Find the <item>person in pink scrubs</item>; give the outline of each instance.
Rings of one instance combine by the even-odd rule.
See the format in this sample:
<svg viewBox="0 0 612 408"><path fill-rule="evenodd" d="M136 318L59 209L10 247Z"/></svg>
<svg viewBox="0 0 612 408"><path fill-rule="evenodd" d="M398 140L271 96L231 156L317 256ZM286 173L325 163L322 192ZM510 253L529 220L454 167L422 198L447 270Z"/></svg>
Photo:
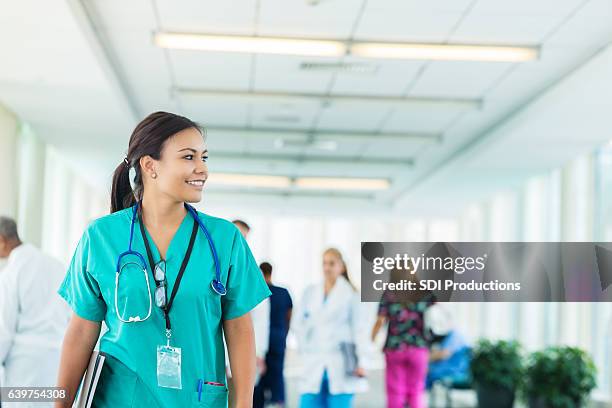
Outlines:
<svg viewBox="0 0 612 408"><path fill-rule="evenodd" d="M380 301L377 320L372 330L372 341L374 341L378 331L388 321L387 337L383 350L385 355L386 367L385 377L387 400L387 408L424 408L423 399L428 368L430 337L426 331L424 319L425 312L435 301L435 297L431 294L424 292L411 293L386 291ZM399 276L399 271L392 271L391 281L398 281L405 278L412 279L415 275Z"/></svg>

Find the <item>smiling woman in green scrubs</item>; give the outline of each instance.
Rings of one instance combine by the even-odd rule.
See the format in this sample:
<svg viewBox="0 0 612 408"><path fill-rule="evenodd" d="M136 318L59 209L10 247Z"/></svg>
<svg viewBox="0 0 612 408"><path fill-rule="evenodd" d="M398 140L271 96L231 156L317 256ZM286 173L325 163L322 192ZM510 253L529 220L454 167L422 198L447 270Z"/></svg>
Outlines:
<svg viewBox="0 0 612 408"><path fill-rule="evenodd" d="M246 242L233 223L198 212L190 213L185 203L200 202L204 184L208 176L207 151L202 131L189 119L169 113L158 112L150 115L138 125L131 136L127 156L114 173L111 201L111 214L93 221L83 234L59 292L72 308L74 313L64 339L58 382L58 386L67 388L73 399L99 335L102 320L108 329L101 338L99 350L107 356L93 403L94 407L227 407L227 396L223 334L226 340L233 379L235 407L251 407L255 368L255 350L253 329L249 311L270 294ZM208 240L212 241L217 252L221 282L226 290L226 295L220 295L210 286L216 275L213 251ZM194 213L199 217L211 237L198 227ZM135 254L119 257L130 245ZM72 406L70 401L55 405L59 407ZM130 171L133 175L133 191L130 183Z"/></svg>

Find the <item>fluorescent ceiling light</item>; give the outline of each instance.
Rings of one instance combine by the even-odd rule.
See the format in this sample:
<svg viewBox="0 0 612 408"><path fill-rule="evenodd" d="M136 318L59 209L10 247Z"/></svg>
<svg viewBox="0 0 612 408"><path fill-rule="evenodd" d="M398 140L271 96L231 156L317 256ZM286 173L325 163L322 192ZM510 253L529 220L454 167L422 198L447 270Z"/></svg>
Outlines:
<svg viewBox="0 0 612 408"><path fill-rule="evenodd" d="M432 60L475 61L508 62L518 62L534 60L538 58L539 52L537 48L530 47L468 45L436 44L412 44L390 43L364 43L354 43L350 49L351 55L368 58L397 59Z"/></svg>
<svg viewBox="0 0 612 408"><path fill-rule="evenodd" d="M386 42L348 42L329 39L280 38L274 37L240 36L213 35L190 33L159 32L154 34L154 41L156 45L163 48L229 52L334 57L343 56L350 50L351 55L367 58L396 59L435 60L520 62L533 60L539 58L539 48L531 46L471 45L451 44L404 43Z"/></svg>
<svg viewBox="0 0 612 408"><path fill-rule="evenodd" d="M291 139L277 138L274 142L274 147L277 149L282 149L288 147L307 148L311 148L328 151L333 151L337 150L338 145L337 141L333 140L322 140L318 139L312 140L295 140Z"/></svg>
<svg viewBox="0 0 612 408"><path fill-rule="evenodd" d="M356 103L360 104L375 103L390 103L412 107L416 104L435 107L439 106L476 109L481 107L482 101L478 99L410 96L411 97L364 94L332 94L332 95L317 93L273 91L259 91L255 92L231 90L227 89L209 89L187 88L176 87L172 91L185 96L194 97L221 98L236 97L256 101L267 101L280 104L290 101L298 101L324 103Z"/></svg>
<svg viewBox="0 0 612 408"><path fill-rule="evenodd" d="M311 56L343 56L346 52L346 45L343 41L294 39L282 38L237 36L218 36L183 33L171 33L161 32L155 34L154 41L156 45L163 48L231 52L296 55Z"/></svg>
<svg viewBox="0 0 612 408"><path fill-rule="evenodd" d="M289 177L283 176L257 175L253 174L221 173L211 173L207 182L214 186L234 186L264 188L289 188L293 186L304 189L333 190L364 190L368 191L377 190L384 190L389 188L390 184L389 180L381 178L370 178L316 177L299 177L293 180Z"/></svg>
<svg viewBox="0 0 612 408"><path fill-rule="evenodd" d="M390 182L386 179L362 178L341 178L319 177L300 177L295 180L294 185L297 187L306 189L345 190L384 190L390 188Z"/></svg>
<svg viewBox="0 0 612 408"><path fill-rule="evenodd" d="M309 72L339 72L353 74L372 75L376 74L379 68L378 64L366 63L329 62L303 62L299 65L301 70Z"/></svg>
<svg viewBox="0 0 612 408"><path fill-rule="evenodd" d="M209 176L207 183L211 182L211 185L238 186L272 188L287 188L291 186L291 180L289 177L281 176L258 175L248 174L216 173L212 172Z"/></svg>

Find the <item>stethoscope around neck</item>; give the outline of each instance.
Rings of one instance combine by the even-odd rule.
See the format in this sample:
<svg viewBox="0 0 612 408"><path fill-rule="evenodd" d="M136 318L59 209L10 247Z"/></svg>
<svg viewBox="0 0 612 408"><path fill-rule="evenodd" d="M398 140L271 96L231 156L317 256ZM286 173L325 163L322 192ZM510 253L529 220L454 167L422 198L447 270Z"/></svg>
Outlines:
<svg viewBox="0 0 612 408"><path fill-rule="evenodd" d="M137 202L133 207L130 230L128 250L120 254L117 260L115 283L115 311L118 319L124 323L141 322L146 320L151 316L153 302L151 294L150 282L147 270L145 258L141 253L132 249L135 222L136 222L139 206L141 206L141 202ZM119 276L125 266L136 264L144 272L147 289L149 307L146 315L143 319L139 315L135 316L131 316L126 319L121 316L118 309L118 292ZM215 277L211 282L211 287L214 292L220 296L224 296L227 292L225 287L221 281L220 265L218 255L212 238L209 232L195 210L191 205L184 203L186 210L190 213L194 220L205 235L211 251L215 268ZM130 255L135 256L139 262L127 262L122 267L121 263L122 259Z"/></svg>

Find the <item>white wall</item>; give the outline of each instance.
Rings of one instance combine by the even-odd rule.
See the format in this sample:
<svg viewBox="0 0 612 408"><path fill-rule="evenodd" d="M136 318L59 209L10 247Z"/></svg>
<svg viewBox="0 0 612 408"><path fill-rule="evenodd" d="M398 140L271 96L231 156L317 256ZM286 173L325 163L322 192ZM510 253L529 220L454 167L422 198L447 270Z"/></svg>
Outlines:
<svg viewBox="0 0 612 408"><path fill-rule="evenodd" d="M19 176L18 195L18 215L17 220L23 241L33 244L40 247L42 243L42 231L40 227L43 223L43 201L45 158L45 144L34 133L28 125L22 124L20 128L18 144L18 172Z"/></svg>
<svg viewBox="0 0 612 408"><path fill-rule="evenodd" d="M0 105L0 185L1 189L0 200L0 214L12 217L16 217L17 213L17 189L18 183L17 160L18 121L16 117L10 112Z"/></svg>

